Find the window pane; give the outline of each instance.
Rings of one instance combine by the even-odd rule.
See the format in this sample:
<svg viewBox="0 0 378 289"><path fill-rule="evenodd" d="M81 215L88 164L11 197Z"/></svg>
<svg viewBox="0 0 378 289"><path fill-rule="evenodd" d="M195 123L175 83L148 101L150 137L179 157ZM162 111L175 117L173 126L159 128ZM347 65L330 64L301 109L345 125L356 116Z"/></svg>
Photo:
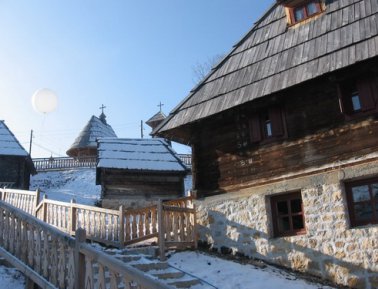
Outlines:
<svg viewBox="0 0 378 289"><path fill-rule="evenodd" d="M290 228L289 217L285 217L281 218L278 218L278 228L279 232L283 232L290 231Z"/></svg>
<svg viewBox="0 0 378 289"><path fill-rule="evenodd" d="M288 209L288 205L287 201L280 201L282 202L277 202L277 210L279 215L287 215L289 213Z"/></svg>
<svg viewBox="0 0 378 289"><path fill-rule="evenodd" d="M298 213L302 211L301 199L293 199L295 200L291 200L291 212L294 213Z"/></svg>
<svg viewBox="0 0 378 289"><path fill-rule="evenodd" d="M357 92L355 92L354 94L353 92L352 98L352 102L353 110L356 111L361 110L361 103L360 98Z"/></svg>
<svg viewBox="0 0 378 289"><path fill-rule="evenodd" d="M304 19L305 18L304 9L303 7L299 7L301 8L296 8L294 12L295 21L298 22Z"/></svg>
<svg viewBox="0 0 378 289"><path fill-rule="evenodd" d="M370 198L369 189L367 185L363 185L365 186L357 186L352 188L353 202L358 202L370 200Z"/></svg>
<svg viewBox="0 0 378 289"><path fill-rule="evenodd" d="M294 216L292 217L293 225L293 229L295 230L299 230L304 228L303 218L302 215L298 215L300 216Z"/></svg>
<svg viewBox="0 0 378 289"><path fill-rule="evenodd" d="M356 220L369 220L373 218L373 212L372 208L371 203L357 203L359 204L355 204L354 209L355 207L355 214Z"/></svg>
<svg viewBox="0 0 378 289"><path fill-rule="evenodd" d="M320 11L318 11L318 7L314 2L310 2L312 3L307 4L307 10L308 16L310 16Z"/></svg>
<svg viewBox="0 0 378 289"><path fill-rule="evenodd" d="M272 136L272 124L270 120L269 120L267 121L266 122L266 134L268 137Z"/></svg>

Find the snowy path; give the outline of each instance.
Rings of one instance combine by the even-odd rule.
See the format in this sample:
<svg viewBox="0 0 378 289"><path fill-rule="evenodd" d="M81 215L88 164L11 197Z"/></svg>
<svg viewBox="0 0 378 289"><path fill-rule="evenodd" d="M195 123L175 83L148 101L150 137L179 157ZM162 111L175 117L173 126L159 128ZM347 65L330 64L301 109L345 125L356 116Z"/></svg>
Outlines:
<svg viewBox="0 0 378 289"><path fill-rule="evenodd" d="M258 268L252 265L244 265L231 261L225 260L212 256L201 253L193 252L184 252L174 254L168 261L170 265L189 273L209 283L218 289L307 289L333 289L333 287L326 286L319 284L311 283L298 278L295 274L291 274L276 268L268 266L264 269ZM199 284L191 289L202 289Z"/></svg>

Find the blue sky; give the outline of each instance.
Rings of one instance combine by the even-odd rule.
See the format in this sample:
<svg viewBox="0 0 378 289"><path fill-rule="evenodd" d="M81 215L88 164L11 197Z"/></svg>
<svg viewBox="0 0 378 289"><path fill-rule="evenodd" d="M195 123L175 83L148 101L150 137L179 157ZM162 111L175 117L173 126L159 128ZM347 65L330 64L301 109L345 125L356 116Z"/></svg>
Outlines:
<svg viewBox="0 0 378 289"><path fill-rule="evenodd" d="M23 145L28 149L30 130L34 129L35 135L32 157L63 156L92 115L99 115L101 103L106 105L107 119L119 137L140 137L140 120L145 121L158 111L158 102L164 102L163 111L167 114L187 95L193 86L193 67L198 63L203 63L215 55L228 53L232 47L253 25L275 1L227 0L171 0L149 1L143 0L133 1L125 0L101 1L13 0L0 2L0 80L0 119L4 120ZM32 109L31 99L33 92L40 88L49 88L57 93L59 101L56 111L44 115L39 114ZM179 152L187 152L183 147L175 147ZM145 125L145 136L151 130Z"/></svg>

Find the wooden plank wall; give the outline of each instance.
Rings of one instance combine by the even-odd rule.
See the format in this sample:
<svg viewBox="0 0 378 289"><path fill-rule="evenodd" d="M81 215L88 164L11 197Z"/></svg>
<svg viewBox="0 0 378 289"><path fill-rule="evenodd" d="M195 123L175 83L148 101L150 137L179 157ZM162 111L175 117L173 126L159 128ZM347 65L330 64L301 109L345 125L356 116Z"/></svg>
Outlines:
<svg viewBox="0 0 378 289"><path fill-rule="evenodd" d="M195 187L201 195L205 192L209 194L234 191L244 187L248 183L262 181L269 181L269 179L294 172L301 172L307 168L319 166L378 151L378 143L376 137L371 137L378 135L378 120L373 116L346 121L340 111L337 92L335 83L323 78L317 82L313 82L308 85L289 90L285 95L276 96L242 106L209 119L197 130L194 159L195 167ZM248 118L258 109L279 104L285 109L286 127L288 138L268 143L252 144L249 139L249 133Z"/></svg>
<svg viewBox="0 0 378 289"><path fill-rule="evenodd" d="M183 193L183 183L184 175L162 175L134 174L128 174L120 170L111 170L107 169L102 171L101 175L103 184L104 194L104 198L124 198L131 197L136 198L140 197L145 198L154 198L158 197L163 199L180 197Z"/></svg>
<svg viewBox="0 0 378 289"><path fill-rule="evenodd" d="M13 188L24 189L28 189L29 187L30 172L31 171L27 170L26 161L24 157L0 156L0 182L14 182Z"/></svg>

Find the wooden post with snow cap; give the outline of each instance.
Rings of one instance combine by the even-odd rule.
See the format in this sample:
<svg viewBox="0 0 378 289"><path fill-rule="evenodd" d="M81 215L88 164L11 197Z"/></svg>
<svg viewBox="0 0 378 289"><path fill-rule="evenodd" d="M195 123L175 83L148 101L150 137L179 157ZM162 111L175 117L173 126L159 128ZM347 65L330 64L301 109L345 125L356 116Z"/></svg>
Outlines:
<svg viewBox="0 0 378 289"><path fill-rule="evenodd" d="M163 261L166 259L165 256L165 239L164 216L162 200L160 199L159 198L157 209L158 209L157 214L158 212L158 240L159 248L160 260Z"/></svg>

